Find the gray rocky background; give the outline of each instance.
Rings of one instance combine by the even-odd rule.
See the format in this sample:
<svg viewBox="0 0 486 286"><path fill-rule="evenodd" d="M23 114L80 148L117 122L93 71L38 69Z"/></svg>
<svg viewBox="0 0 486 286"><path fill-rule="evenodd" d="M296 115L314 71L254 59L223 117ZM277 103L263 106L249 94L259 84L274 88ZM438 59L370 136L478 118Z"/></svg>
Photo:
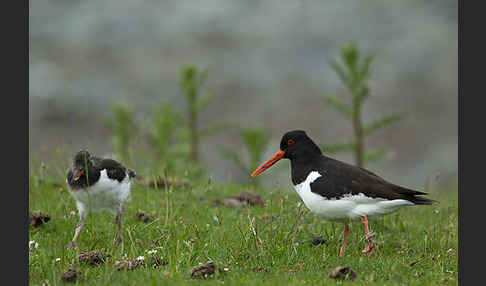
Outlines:
<svg viewBox="0 0 486 286"><path fill-rule="evenodd" d="M438 175L445 180L457 178L458 152L458 34L457 1L448 0L366 1L299 1L293 0L239 1L234 0L176 1L109 0L100 1L30 0L29 85L30 114L29 123L30 145L29 154L47 162L58 160L85 146L97 154L113 153L108 130L103 123L111 115L111 104L118 99L124 98L134 102L139 122L144 123L153 105L161 99L173 102L178 109L183 110L184 102L177 80L181 64L192 63L210 70L206 88L220 96L201 116L202 126L216 120L229 120L247 125L262 124L269 130L272 142L267 155L271 155L277 150L281 134L292 129L305 129L312 138L322 143L348 138L352 131L348 121L324 104L321 95L325 93L346 97L345 90L327 62L339 56L339 46L355 40L362 49L376 54L372 81L372 96L364 105L364 119L370 119L386 111L406 111L409 117L380 131L366 140L369 146L389 146L391 157L367 167L388 179L402 185L422 187L427 179ZM235 130L228 130L210 138L202 146L203 157L211 176L217 179L247 181L248 177L216 152L218 144L239 149L243 147ZM270 183L288 184L288 163L281 163L273 172L279 176L265 176ZM336 158L352 162L350 154L337 154Z"/></svg>

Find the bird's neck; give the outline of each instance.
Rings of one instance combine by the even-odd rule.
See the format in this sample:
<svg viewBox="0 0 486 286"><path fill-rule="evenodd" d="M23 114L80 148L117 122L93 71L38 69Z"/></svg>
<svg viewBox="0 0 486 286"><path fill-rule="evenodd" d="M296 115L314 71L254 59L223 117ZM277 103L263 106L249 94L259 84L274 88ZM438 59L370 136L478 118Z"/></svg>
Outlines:
<svg viewBox="0 0 486 286"><path fill-rule="evenodd" d="M292 184L296 185L306 180L308 174L312 171L318 171L319 164L317 163L321 160L327 158L320 154L315 154L312 156L298 157L291 160L291 168Z"/></svg>

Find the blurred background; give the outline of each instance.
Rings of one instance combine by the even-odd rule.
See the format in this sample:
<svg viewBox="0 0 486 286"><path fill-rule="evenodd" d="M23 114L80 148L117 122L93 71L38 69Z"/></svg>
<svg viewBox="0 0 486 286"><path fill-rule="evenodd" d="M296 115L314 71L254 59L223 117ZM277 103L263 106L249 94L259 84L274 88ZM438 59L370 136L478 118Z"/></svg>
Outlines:
<svg viewBox="0 0 486 286"><path fill-rule="evenodd" d="M324 102L324 94L348 100L347 90L329 64L331 60L339 60L341 46L354 41L363 53L374 55L370 80L370 96L362 106L363 120L371 120L380 114L398 111L406 113L404 118L385 127L366 138L365 146L385 146L388 154L377 161L367 163L365 167L398 184L421 188L430 180L445 184L456 183L458 174L458 56L457 1L448 0L370 1L310 1L282 0L250 1L208 0L199 2L183 0L169 1L114 0L100 1L30 0L29 85L30 115L29 120L30 160L52 165L61 175L74 152L85 147L98 156L117 153L113 135L114 105L121 100L130 104L139 131L131 146L137 159L130 163L144 174L144 158L150 159L150 144L144 143L145 133L149 132L154 107L163 101L169 104L174 111L183 113L187 110L188 100L181 82L181 69L186 64L192 64L208 73L202 89L216 96L199 114L198 124L202 129L216 122L225 122L231 125L200 140L200 163L207 175L216 180L250 182L249 174L222 153L222 149L235 151L247 159L245 143L240 136L240 128L259 126L265 130L268 140L261 157L265 160L277 151L282 133L295 129L303 129L317 142L324 144L349 139L354 135L350 121ZM263 184L287 186L290 180L289 162L278 164L259 178ZM353 164L354 160L351 152L342 152L330 155Z"/></svg>

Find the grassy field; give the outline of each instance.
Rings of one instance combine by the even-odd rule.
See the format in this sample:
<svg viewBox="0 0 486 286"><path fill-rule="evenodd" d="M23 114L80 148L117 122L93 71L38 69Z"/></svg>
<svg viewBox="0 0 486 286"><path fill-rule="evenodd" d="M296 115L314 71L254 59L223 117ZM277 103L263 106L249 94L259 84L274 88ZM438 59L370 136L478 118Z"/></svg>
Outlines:
<svg viewBox="0 0 486 286"><path fill-rule="evenodd" d="M331 284L354 285L457 285L458 208L457 189L433 191L430 197L440 201L440 205L408 207L369 225L377 234L376 238L381 254L369 258L360 252L365 246L362 225L357 222L352 224L346 255L342 258L338 257L342 236L342 224L322 221L307 210L296 193L288 187L277 189L257 189L265 203L265 207L234 208L223 206L213 206L211 200L245 191L245 186L232 184L207 184L167 189L154 189L135 184L132 189L132 200L125 206L124 221L124 243L117 248L114 244L116 233L113 216L108 213L93 213L87 218L84 229L78 241L80 250L66 249L67 242L71 241L78 218L74 200L66 190L62 179L58 180L62 187L40 182L31 177L29 192L29 211L40 211L51 215L51 220L39 227L30 227L29 238L39 244L36 249L32 244L29 257L29 279L31 285L54 285L66 283L61 280L62 273L73 266L81 273L76 282L82 285L198 285L213 284L236 285L317 285ZM115 261L124 258L149 257L147 252L154 249L168 264L155 268L147 266L128 271L115 269ZM92 248L112 255L105 263L98 266L92 266L78 262L79 251ZM217 264L216 272L209 279L191 279L190 274L192 267L210 260ZM354 281L330 279L329 272L339 265L350 265L358 275ZM151 213L155 211L155 219L146 223L135 217L138 209ZM323 235L327 243L315 246L310 242L315 235Z"/></svg>

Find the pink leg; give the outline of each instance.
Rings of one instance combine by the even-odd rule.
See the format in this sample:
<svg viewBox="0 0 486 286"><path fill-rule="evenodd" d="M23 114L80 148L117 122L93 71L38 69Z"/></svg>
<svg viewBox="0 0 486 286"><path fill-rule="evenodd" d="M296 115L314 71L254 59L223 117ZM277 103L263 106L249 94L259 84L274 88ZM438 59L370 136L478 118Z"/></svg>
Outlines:
<svg viewBox="0 0 486 286"><path fill-rule="evenodd" d="M118 245L122 243L122 214L120 210L116 215L115 220L115 222L117 225L118 226L117 239L115 242L116 245Z"/></svg>
<svg viewBox="0 0 486 286"><path fill-rule="evenodd" d="M377 246L372 239L372 237L375 235L370 235L368 224L368 220L367 220L366 216L362 216L361 219L361 221L364 227L366 238L366 239L368 242L368 243L364 250L362 250L362 253L368 253L369 258L370 257L372 253L372 249L373 250L378 253L378 248Z"/></svg>
<svg viewBox="0 0 486 286"><path fill-rule="evenodd" d="M346 249L346 243L349 232L349 227L348 223L345 223L344 229L343 232L343 242L342 247L341 247L339 256L342 257L344 256L344 253Z"/></svg>

